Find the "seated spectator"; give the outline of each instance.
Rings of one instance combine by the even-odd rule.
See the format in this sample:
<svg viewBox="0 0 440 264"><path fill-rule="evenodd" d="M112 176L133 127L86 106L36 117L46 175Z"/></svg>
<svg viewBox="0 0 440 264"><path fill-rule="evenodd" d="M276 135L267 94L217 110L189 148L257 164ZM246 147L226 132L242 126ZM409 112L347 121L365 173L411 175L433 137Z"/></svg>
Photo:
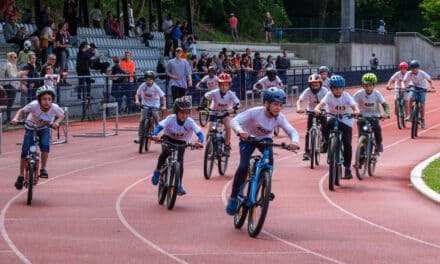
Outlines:
<svg viewBox="0 0 440 264"><path fill-rule="evenodd" d="M15 4L15 0L9 0L4 7L4 13L2 12L4 17L7 23L12 17L16 17L17 18L19 14L19 10L16 6Z"/></svg>
<svg viewBox="0 0 440 264"><path fill-rule="evenodd" d="M31 45L32 45L30 40L26 40L23 45L23 49L18 53L18 57L16 61L18 67L21 68L28 63L29 59L29 52L31 52L30 47L31 49Z"/></svg>
<svg viewBox="0 0 440 264"><path fill-rule="evenodd" d="M49 65L47 65L42 68L42 77L44 77L45 78L44 83L45 86L49 86L55 89L58 84L60 81L60 75L55 73L54 74L54 70L53 66Z"/></svg>
<svg viewBox="0 0 440 264"><path fill-rule="evenodd" d="M17 17L15 16L11 16L8 21L3 27L3 31L6 42L16 44L20 47L22 47L24 42L28 37L28 36L25 31L24 27L20 28L18 27L17 22Z"/></svg>
<svg viewBox="0 0 440 264"><path fill-rule="evenodd" d="M196 44L193 37L191 36L190 35L187 39L188 53L192 54L191 55L191 57L195 55L196 56L198 56L196 45Z"/></svg>
<svg viewBox="0 0 440 264"><path fill-rule="evenodd" d="M90 68L98 70L102 71L100 72L102 73L106 73L108 68L111 65L107 62L101 62L100 60L103 55L99 53L94 43L91 43L89 46L89 51L91 54L91 63Z"/></svg>
<svg viewBox="0 0 440 264"><path fill-rule="evenodd" d="M109 11L108 10L107 15L104 19L103 24L104 29L107 35L111 35L111 24L113 21L113 15L111 11Z"/></svg>
<svg viewBox="0 0 440 264"><path fill-rule="evenodd" d="M110 35L114 36L115 37L120 39L124 39L125 38L123 33L122 32L120 28L119 22L117 17L116 16L112 18L114 19L110 25Z"/></svg>
<svg viewBox="0 0 440 264"><path fill-rule="evenodd" d="M201 54L201 58L198 63L197 67L197 71L199 72L208 73L208 53L204 52Z"/></svg>
<svg viewBox="0 0 440 264"><path fill-rule="evenodd" d="M143 40L143 42L147 48L149 45L149 40L153 39L153 37L147 29L144 21L146 19L141 18L137 23L135 29L135 33L137 37L141 37Z"/></svg>

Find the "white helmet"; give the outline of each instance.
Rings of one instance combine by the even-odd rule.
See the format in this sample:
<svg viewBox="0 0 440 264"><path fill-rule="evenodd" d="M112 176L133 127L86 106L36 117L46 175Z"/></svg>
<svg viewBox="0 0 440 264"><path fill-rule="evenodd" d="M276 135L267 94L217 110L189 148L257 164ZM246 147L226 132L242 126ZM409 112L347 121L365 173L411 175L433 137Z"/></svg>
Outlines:
<svg viewBox="0 0 440 264"><path fill-rule="evenodd" d="M30 40L26 40L26 42L25 40L23 45L25 49L30 49L31 45L31 41Z"/></svg>

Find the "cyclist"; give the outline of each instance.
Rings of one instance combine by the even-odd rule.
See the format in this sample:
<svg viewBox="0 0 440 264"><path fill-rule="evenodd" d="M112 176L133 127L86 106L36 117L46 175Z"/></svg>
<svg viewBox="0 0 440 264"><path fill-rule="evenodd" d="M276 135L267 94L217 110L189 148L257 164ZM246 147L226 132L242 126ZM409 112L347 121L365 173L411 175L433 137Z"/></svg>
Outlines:
<svg viewBox="0 0 440 264"><path fill-rule="evenodd" d="M261 86L263 91L267 90L270 87L276 87L282 89L283 89L283 84L281 80L277 75L277 73L276 69L270 67L266 69L266 76L257 81L253 86L253 90L254 92L258 92L260 91L258 87L259 86Z"/></svg>
<svg viewBox="0 0 440 264"><path fill-rule="evenodd" d="M391 86L394 81L395 98L395 101L397 101L399 97L399 90L401 87L403 79L408 69L408 63L403 61L398 66L399 71L395 72L391 77L388 82L386 88L387 90L391 90L393 89ZM410 93L405 92L404 95L404 100L405 116L409 117L409 112L410 106L409 108ZM403 85L403 89L408 86L408 81L406 81L404 87Z"/></svg>
<svg viewBox="0 0 440 264"><path fill-rule="evenodd" d="M363 89L356 92L353 96L355 101L358 105L360 112L364 117L369 117L380 116L383 118L390 118L390 109L383 96L375 87L378 81L377 76L373 73L366 73L361 77L362 85ZM377 146L377 152L383 152L382 137L381 129L380 125L379 120L371 120L371 125L374 132ZM359 136L361 129L364 125L364 121L357 121L358 129ZM385 113L386 114L382 115L379 105L382 106Z"/></svg>
<svg viewBox="0 0 440 264"><path fill-rule="evenodd" d="M154 82L155 77L155 73L152 71L146 71L144 75L145 82L141 84L138 88L135 96L135 100L136 106L140 106L142 103L142 106L146 107L141 110L140 120L138 132L138 137L134 141L135 143L139 143L139 136L141 135L144 123L147 118L148 111L148 107L157 108L161 108L161 110L166 110L166 98L164 93L160 87ZM158 110L152 110L153 115L155 120L155 123L158 124L160 120Z"/></svg>
<svg viewBox="0 0 440 264"><path fill-rule="evenodd" d="M308 103L306 110L313 111L315 107L322 99L327 93L328 89L322 86L322 80L319 74L313 73L308 78L309 89L308 87L300 96L296 103L297 107L296 113L304 113L304 111L301 107L301 102L307 101ZM308 132L312 125L313 119L313 115L308 115L307 126L307 131L305 141L305 151L303 155L303 160L310 160L310 147L308 144L309 138L309 134ZM326 125L326 116L319 116L319 122L321 125L322 134L324 134L324 130ZM321 109L325 110L325 106Z"/></svg>
<svg viewBox="0 0 440 264"><path fill-rule="evenodd" d="M240 107L240 100L236 97L235 93L229 90L232 80L231 76L226 73L221 73L218 77L220 88L207 92L204 96L202 104L203 106L205 100L211 100L210 110L221 111L219 112L211 112L209 119L209 131L212 127L212 122L215 116L213 115L220 116L221 123L225 126L225 130L226 132L225 137L224 156L230 156L231 123L229 113L232 108L236 110ZM204 106L198 108L200 110L204 109Z"/></svg>
<svg viewBox="0 0 440 264"><path fill-rule="evenodd" d="M332 75L330 78L330 88L331 92L327 93L318 105L314 109L316 115L320 114L323 106L327 105L327 112L335 115L351 113L356 116L360 114L358 107L352 96L348 93L344 91L345 83L345 79L339 75ZM350 167L352 156L352 147L351 143L352 139L352 135L353 119L344 116L339 123L339 129L343 132L342 142L343 140L344 154L343 152L345 172L344 179L352 179ZM328 141L329 133L333 129L335 118L329 115L327 119L327 123L324 135L325 140Z"/></svg>
<svg viewBox="0 0 440 264"><path fill-rule="evenodd" d="M205 84L208 90L212 90L220 88L219 87L219 80L217 76L216 75L216 71L215 67L211 66L208 69L208 75L204 76L196 85L195 87L196 89L200 89L202 84Z"/></svg>
<svg viewBox="0 0 440 264"><path fill-rule="evenodd" d="M240 149L240 162L234 176L233 184L231 193L226 210L227 214L234 215L236 211L238 204L237 196L239 192L240 188L244 181L249 167L249 160L256 147L254 144L244 141L250 135L254 135L258 141L264 139L272 141L274 129L278 126L282 127L291 140L290 149L295 150L299 148L299 137L297 132L289 123L286 118L281 112L283 105L286 101L286 96L283 90L275 87L271 87L264 92L263 99L264 106L255 107L247 110L237 115L231 122L234 131L239 135L240 139L239 147ZM270 164L273 164L273 155L272 148L269 146L270 154Z"/></svg>
<svg viewBox="0 0 440 264"><path fill-rule="evenodd" d="M190 98L185 96L175 100L173 108L174 114L168 116L166 119L162 120L154 130L152 134L152 139L157 142L160 139L158 135L160 131L164 130L162 138L164 138L174 144L186 144L191 138L194 131L199 139L195 144L195 148L201 148L203 145L204 137L201 129L189 115L192 107ZM152 180L152 185L157 185L160 177L160 169L171 151L167 146L162 146L162 151L159 156L156 168L153 173ZM183 165L185 148L179 148L178 159L181 165L181 178L182 178L184 170ZM182 185L178 186L178 195L184 195L186 193Z"/></svg>
<svg viewBox="0 0 440 264"><path fill-rule="evenodd" d="M329 83L330 79L329 77L330 71L328 67L326 66L322 66L320 67L319 68L319 73L321 77L322 81L322 86L328 89L330 89L330 85Z"/></svg>
<svg viewBox="0 0 440 264"><path fill-rule="evenodd" d="M406 87L405 84L408 80L410 86L414 86L415 91L427 91L427 82L430 84L431 90L435 90L430 75L424 71L420 69L420 62L417 60L412 60L409 65L409 71L405 74L401 84L402 87ZM421 118L421 126L424 130L426 127L425 118L425 111L426 93L421 93L411 92L411 96L410 101L413 102L418 98L421 104L420 114ZM407 119L409 121L409 115Z"/></svg>
<svg viewBox="0 0 440 264"><path fill-rule="evenodd" d="M39 144L41 152L41 167L39 177L42 178L48 178L48 173L46 168L50 147L50 131L49 124L54 128L58 128L61 122L64 118L64 110L56 104L53 103L56 97L56 92L51 86L43 86L37 89L36 95L37 99L31 102L22 108L18 110L11 123L16 126L20 119L24 114L28 114L25 123L25 131L21 154L19 174L15 183L15 187L19 190L23 187L25 164L26 160L25 159L33 140L33 129L37 129L37 134L40 139L40 143Z"/></svg>

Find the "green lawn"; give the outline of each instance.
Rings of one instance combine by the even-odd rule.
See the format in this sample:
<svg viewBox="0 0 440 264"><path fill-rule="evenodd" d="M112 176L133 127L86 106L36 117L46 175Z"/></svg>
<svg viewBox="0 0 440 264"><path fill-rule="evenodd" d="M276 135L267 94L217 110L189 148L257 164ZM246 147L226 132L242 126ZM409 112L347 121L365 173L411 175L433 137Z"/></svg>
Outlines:
<svg viewBox="0 0 440 264"><path fill-rule="evenodd" d="M438 193L440 193L440 158L438 158L431 163L423 170L422 174L422 178L429 187Z"/></svg>

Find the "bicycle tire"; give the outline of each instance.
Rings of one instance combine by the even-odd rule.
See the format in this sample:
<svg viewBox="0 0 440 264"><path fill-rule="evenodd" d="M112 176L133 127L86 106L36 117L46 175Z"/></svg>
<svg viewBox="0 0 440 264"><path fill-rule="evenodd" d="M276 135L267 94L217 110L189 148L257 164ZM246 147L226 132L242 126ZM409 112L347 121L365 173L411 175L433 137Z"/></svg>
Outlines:
<svg viewBox="0 0 440 264"><path fill-rule="evenodd" d="M228 164L229 158L229 156L224 155L220 154L219 156L218 154L218 171L221 176L224 176L226 172ZM221 144L221 148L223 149L224 145L225 144Z"/></svg>
<svg viewBox="0 0 440 264"><path fill-rule="evenodd" d="M166 181L167 175L166 175L168 170L165 170L160 176L160 178L158 186L158 202L161 206L164 202L166 197L168 187Z"/></svg>
<svg viewBox="0 0 440 264"><path fill-rule="evenodd" d="M140 154L143 153L145 141L146 139L146 133L145 129L147 124L148 126L148 119L146 119L142 124L141 131L140 129L139 142L139 148L138 150Z"/></svg>
<svg viewBox="0 0 440 264"><path fill-rule="evenodd" d="M202 111L199 111L199 122L202 127L205 127L208 122L208 119L209 115L208 111L204 110L200 110Z"/></svg>
<svg viewBox="0 0 440 264"><path fill-rule="evenodd" d="M311 130L309 135L310 139L310 144L309 149L310 147L310 168L313 169L315 168L316 154L317 150L316 149L316 140L317 135L316 130L312 129Z"/></svg>
<svg viewBox="0 0 440 264"><path fill-rule="evenodd" d="M181 175L180 164L179 162L175 162L171 167L170 180L170 184L172 184L168 187L167 196L167 208L171 211L174 207L177 196L178 188L180 184L180 179Z"/></svg>
<svg viewBox="0 0 440 264"><path fill-rule="evenodd" d="M34 183L35 171L36 167L35 164L31 163L29 163L28 168L28 182L27 186L28 190L27 195L27 205L31 205L31 204L33 197L33 191Z"/></svg>
<svg viewBox="0 0 440 264"><path fill-rule="evenodd" d="M146 136L145 135L146 140L145 145L145 151L149 151L151 144L152 141L151 137L150 137L154 129L154 120L150 119L148 123L148 129L145 130L148 132Z"/></svg>
<svg viewBox="0 0 440 264"><path fill-rule="evenodd" d="M369 163L369 159L368 155L367 150L368 141L366 136L363 135L359 138L358 143L356 148L355 161L355 171L356 175L359 180L363 180L365 177Z"/></svg>
<svg viewBox="0 0 440 264"><path fill-rule="evenodd" d="M329 190L333 192L335 184L335 179L337 176L338 163L337 158L337 151L338 151L335 137L334 137L330 139L329 152L328 151L329 159Z"/></svg>
<svg viewBox="0 0 440 264"><path fill-rule="evenodd" d="M401 119L402 121L401 116L401 111L400 102L397 100L395 100L395 112L396 116L397 126L399 130L403 128L403 125Z"/></svg>
<svg viewBox="0 0 440 264"><path fill-rule="evenodd" d="M248 214L249 209L246 203L247 203L247 200L250 195L249 191L249 183L250 182L246 181L243 192L241 193L245 194L246 192L247 196L243 197L243 201L240 203L237 211L234 216L234 227L237 229L241 229L245 221ZM242 194L238 194L241 195L243 195Z"/></svg>
<svg viewBox="0 0 440 264"><path fill-rule="evenodd" d="M205 150L204 157L204 176L206 180L209 180L212 174L213 166L214 168L215 152L213 138L212 136L208 136L207 143Z"/></svg>
<svg viewBox="0 0 440 264"><path fill-rule="evenodd" d="M315 152L315 165L318 166L320 165L321 147L322 141L322 135L320 130L318 130L317 135L315 147L316 151Z"/></svg>
<svg viewBox="0 0 440 264"><path fill-rule="evenodd" d="M269 207L271 188L271 176L270 172L266 169L261 172L259 180L256 191L256 203L252 205L249 209L248 216L248 232L249 236L253 237L257 237L261 231L264 224L265 220ZM259 207L261 211L258 215Z"/></svg>
<svg viewBox="0 0 440 264"><path fill-rule="evenodd" d="M412 112L412 118L411 137L412 139L416 137L417 137L418 121L419 121L418 118L419 110L417 105L415 103L412 108L411 114Z"/></svg>
<svg viewBox="0 0 440 264"><path fill-rule="evenodd" d="M372 145L369 156L368 171L369 176L373 176L375 175L375 171L377 162L378 155L377 154L377 146L375 142L374 141L375 140L373 137L372 141L373 141Z"/></svg>

